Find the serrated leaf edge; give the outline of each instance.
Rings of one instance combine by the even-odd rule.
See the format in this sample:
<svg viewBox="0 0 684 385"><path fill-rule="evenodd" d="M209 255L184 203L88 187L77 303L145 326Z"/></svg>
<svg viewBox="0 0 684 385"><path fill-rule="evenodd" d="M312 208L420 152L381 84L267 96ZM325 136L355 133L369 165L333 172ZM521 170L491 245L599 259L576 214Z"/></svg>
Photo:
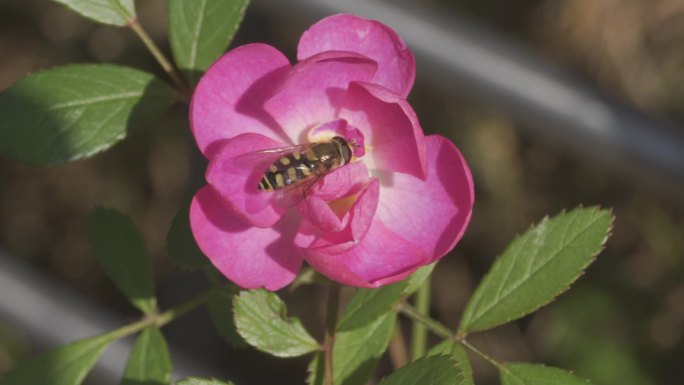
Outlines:
<svg viewBox="0 0 684 385"><path fill-rule="evenodd" d="M512 372L510 370L509 365L523 365L536 366L543 367L549 369L553 369L568 373L578 379L588 384L592 384L590 380L576 376L573 371L551 366L541 363L517 362L507 362L498 368L505 372L512 377L522 385L526 385L523 379L517 376Z"/></svg>
<svg viewBox="0 0 684 385"><path fill-rule="evenodd" d="M598 214L605 211L610 217L610 221L605 235L597 252L593 254L581 268L580 273L564 287L560 289L554 297L547 301L529 308L499 322L482 328L476 328L464 330L462 325L459 325L458 332L459 336L465 336L470 333L493 329L497 327L530 314L543 307L551 303L568 290L579 278L583 276L587 268L596 260L598 255L605 249L605 245L612 232L615 217L612 212L612 209L603 209L599 206L592 206L588 208L594 208ZM549 220L549 216L545 216L539 223L531 225L529 229L522 233L522 234L538 226L542 223ZM491 273L493 268L490 269L480 282L484 282ZM563 210L555 216L566 214L566 210ZM573 210L584 209L581 205ZM518 234L514 239L520 238L521 234ZM586 228L596 223L595 222ZM475 323L470 321L470 324ZM477 319L481 318L480 315Z"/></svg>
<svg viewBox="0 0 684 385"><path fill-rule="evenodd" d="M316 348L312 346L312 350L305 351L297 355L284 355L263 350L258 346L252 343L252 338L248 337L243 334L245 332L244 328L240 326L240 322L237 321L237 317L235 311L234 312L236 330L241 337L251 346L258 350L277 357L286 358L290 358L304 355L321 349L320 343L310 335L299 319L295 317L288 317L286 304L279 297L279 299L283 304L283 308L281 312L279 312L284 322L298 325L310 338L310 340L301 338L298 336L293 336L288 334L284 334L289 338L303 342L303 346L311 345L312 340L316 344ZM244 293L250 293L250 290L244 290L233 297L233 307L235 310L235 303Z"/></svg>

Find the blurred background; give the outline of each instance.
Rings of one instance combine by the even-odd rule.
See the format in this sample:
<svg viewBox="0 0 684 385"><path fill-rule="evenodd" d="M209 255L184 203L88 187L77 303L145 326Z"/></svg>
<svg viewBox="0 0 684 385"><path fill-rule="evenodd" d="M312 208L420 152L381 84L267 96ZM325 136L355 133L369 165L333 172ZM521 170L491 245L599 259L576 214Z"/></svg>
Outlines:
<svg viewBox="0 0 684 385"><path fill-rule="evenodd" d="M472 342L500 360L543 362L569 369L599 385L681 384L684 373L684 187L684 73L684 2L678 0L418 0L402 2L354 2L253 0L233 46L261 40L277 47L294 60L299 35L315 20L332 12L349 11L376 18L397 29L417 55L418 77L410 99L426 132L447 135L463 151L473 171L476 185L476 203L471 225L457 248L438 265L433 279L433 316L454 328L470 294L496 257L514 237L545 216L581 205L611 207L617 219L606 250L568 293L532 316L490 332L472 335ZM64 288L44 292L46 304L66 313L76 305L85 316L117 326L138 316L96 264L86 235L85 216L96 206L114 207L128 214L142 230L150 253L154 256L161 307L169 307L201 291L206 285L201 274L185 273L167 262L165 239L171 220L203 181L204 162L188 132L186 107L177 105L164 120L96 157L53 168L31 168L0 157L0 262L28 287ZM112 62L136 67L165 76L131 30L95 24L48 0L0 0L0 91L33 71L70 63ZM302 384L308 359L277 360L249 349L235 350L220 340L203 308L166 328L176 368L202 375L217 375L244 384ZM71 340L67 325L57 326L49 318L28 324L12 314L13 309L30 306L20 289L0 284L5 298L0 316L0 374L28 355ZM284 294L292 312L320 335L325 296L314 286ZM170 56L166 32L166 8L164 0L141 0L137 5L141 23ZM92 383L118 384L115 369L125 363L125 353L116 352L105 355L114 365L96 373ZM499 383L496 369L472 356L478 385ZM381 361L379 375L392 370L388 359ZM565 103L551 103L562 90Z"/></svg>

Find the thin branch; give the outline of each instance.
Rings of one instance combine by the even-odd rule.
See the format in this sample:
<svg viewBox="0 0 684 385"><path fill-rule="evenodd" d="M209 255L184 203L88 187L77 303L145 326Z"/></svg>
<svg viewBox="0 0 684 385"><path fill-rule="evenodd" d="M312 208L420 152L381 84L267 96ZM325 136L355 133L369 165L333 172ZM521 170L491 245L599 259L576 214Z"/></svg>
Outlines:
<svg viewBox="0 0 684 385"><path fill-rule="evenodd" d="M190 300L165 312L160 314L157 318L156 323L159 328L171 322L199 306L205 304L215 293L215 288L197 296Z"/></svg>
<svg viewBox="0 0 684 385"><path fill-rule="evenodd" d="M435 334L445 339L455 339L455 334L447 327L423 314L415 308L404 301L398 303L398 310L409 318L424 325L429 330Z"/></svg>
<svg viewBox="0 0 684 385"><path fill-rule="evenodd" d="M499 370L508 372L508 370L503 364L499 362L495 359L472 345L462 337L458 337L457 342L461 344L490 363L494 366L498 368Z"/></svg>
<svg viewBox="0 0 684 385"><path fill-rule="evenodd" d="M214 290L210 290L189 300L179 305L160 314L154 314L146 317L138 321L114 330L108 333L115 338L122 338L138 332L149 326L155 325L161 327L173 321L183 315L208 301L214 293Z"/></svg>
<svg viewBox="0 0 684 385"><path fill-rule="evenodd" d="M419 322L415 322L412 327L411 338L411 358L414 360L424 355L426 351L427 341L427 330L426 326ZM415 303L417 312L429 317L429 309L431 297L431 276L429 276L420 286L416 294L416 301Z"/></svg>
<svg viewBox="0 0 684 385"><path fill-rule="evenodd" d="M144 44L173 82L185 100L183 101L189 101L189 94L190 90L176 69L161 51L160 49L142 26L137 19L133 19L128 25L136 34Z"/></svg>
<svg viewBox="0 0 684 385"><path fill-rule="evenodd" d="M414 321L422 324L430 331L436 335L448 340L456 341L474 353L478 355L500 370L509 373L511 372L501 363L492 357L478 349L467 341L464 336L455 334L448 328L437 321L430 318L422 314L415 308L405 302L400 302L398 305L398 311Z"/></svg>

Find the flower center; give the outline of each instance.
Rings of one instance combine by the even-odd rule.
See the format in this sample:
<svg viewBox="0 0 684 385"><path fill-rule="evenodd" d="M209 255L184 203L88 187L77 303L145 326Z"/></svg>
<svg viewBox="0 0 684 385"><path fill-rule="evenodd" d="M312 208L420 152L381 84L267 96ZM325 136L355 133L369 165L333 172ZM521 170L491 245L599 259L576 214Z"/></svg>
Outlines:
<svg viewBox="0 0 684 385"><path fill-rule="evenodd" d="M328 202L328 204L332 210L340 219L343 218L353 205L358 197L358 193L350 195L345 197Z"/></svg>

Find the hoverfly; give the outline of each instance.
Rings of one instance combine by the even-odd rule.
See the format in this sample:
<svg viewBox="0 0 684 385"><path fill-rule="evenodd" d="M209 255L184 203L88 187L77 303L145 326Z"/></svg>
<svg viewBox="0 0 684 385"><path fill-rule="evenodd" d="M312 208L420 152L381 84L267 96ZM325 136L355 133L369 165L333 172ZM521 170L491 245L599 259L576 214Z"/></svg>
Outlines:
<svg viewBox="0 0 684 385"><path fill-rule="evenodd" d="M293 205L304 199L317 182L332 171L350 162L353 154L353 144L338 135L327 141L321 141L300 145L261 150L240 156L236 159L242 163L250 161L254 164L269 164L263 172L256 189L263 192L275 192L275 199L281 206L288 207Z"/></svg>

